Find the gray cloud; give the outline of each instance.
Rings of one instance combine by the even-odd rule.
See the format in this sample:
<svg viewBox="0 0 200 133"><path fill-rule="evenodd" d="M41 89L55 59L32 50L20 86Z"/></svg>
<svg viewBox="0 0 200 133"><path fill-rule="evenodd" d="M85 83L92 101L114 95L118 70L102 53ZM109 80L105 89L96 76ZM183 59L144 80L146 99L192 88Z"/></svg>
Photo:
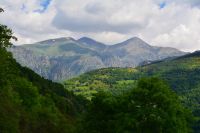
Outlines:
<svg viewBox="0 0 200 133"><path fill-rule="evenodd" d="M157 0L160 2L172 3L183 4L189 5L193 7L200 7L200 0Z"/></svg>
<svg viewBox="0 0 200 133"><path fill-rule="evenodd" d="M69 30L75 32L102 32L109 31L121 33L128 33L134 30L135 31L142 28L143 26L142 24L138 23L128 23L128 22L124 24L118 24L114 25L107 22L107 20L95 19L85 18L74 16L69 16L69 15L62 11L58 11L58 12L54 18L52 22L52 23L56 28L60 29L64 29Z"/></svg>
<svg viewBox="0 0 200 133"><path fill-rule="evenodd" d="M89 13L97 15L102 13L103 11L104 13L104 8L102 4L98 2L99 3L88 3L85 7L85 11Z"/></svg>

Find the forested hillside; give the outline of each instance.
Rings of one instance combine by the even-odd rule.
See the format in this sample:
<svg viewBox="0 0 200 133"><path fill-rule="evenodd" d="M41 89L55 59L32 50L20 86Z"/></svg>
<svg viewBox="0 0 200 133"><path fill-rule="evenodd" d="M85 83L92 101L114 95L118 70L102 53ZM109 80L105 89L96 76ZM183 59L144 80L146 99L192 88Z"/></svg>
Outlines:
<svg viewBox="0 0 200 133"><path fill-rule="evenodd" d="M107 92L101 91L94 95L87 109L86 114L85 112L81 121L82 123L79 129L81 133L89 133L87 132L96 133L151 133L188 133L192 132L191 127L193 123L193 118L189 110L182 106L179 99L176 94L172 91L166 83L157 78L144 78L139 80L138 84L136 86L125 93L117 95L113 95L111 92Z"/></svg>
<svg viewBox="0 0 200 133"><path fill-rule="evenodd" d="M194 117L191 115L190 111L183 107L180 102L175 93L171 91L167 85L160 80L155 78L149 79L141 79L136 88L130 86L131 89L123 93L119 93L116 95L107 91L101 91L94 96L91 101L86 101L80 96L75 96L64 88L61 84L51 82L51 81L44 79L30 70L21 66L15 62L10 53L6 52L2 48L0 52L2 56L0 66L0 81L1 85L0 94L0 131L3 133L52 133L114 133L118 132L121 133L130 133L134 132L141 133L162 133L187 133L191 132L191 125Z"/></svg>
<svg viewBox="0 0 200 133"><path fill-rule="evenodd" d="M139 78L146 77L157 77L163 80L170 85L174 92L176 92L184 105L192 110L194 115L198 117L199 120L200 114L200 83L200 53L198 50L197 52L173 59L168 59L140 67L134 68L110 68L102 69L90 72L73 79L65 81L64 84L68 89L73 90L75 94L84 96L89 99L95 94L99 91L104 90L113 94L117 95L125 93L129 90L135 87ZM200 123L198 122L195 127L198 133L200 129Z"/></svg>
<svg viewBox="0 0 200 133"><path fill-rule="evenodd" d="M65 133L69 133L74 132L76 121L77 116L84 110L84 106L86 102L83 98L75 96L70 92L64 89L62 85L43 78L38 75L31 70L27 68L23 67L19 64L12 58L12 54L6 51L6 48L11 45L10 39L13 38L12 33L6 26L0 25L0 89L0 132L3 133Z"/></svg>

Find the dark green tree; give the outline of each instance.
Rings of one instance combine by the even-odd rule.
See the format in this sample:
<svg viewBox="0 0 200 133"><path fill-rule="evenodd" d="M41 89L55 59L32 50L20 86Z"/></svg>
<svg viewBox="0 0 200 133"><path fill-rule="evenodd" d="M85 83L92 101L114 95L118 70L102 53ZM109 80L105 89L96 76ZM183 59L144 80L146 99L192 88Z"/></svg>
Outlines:
<svg viewBox="0 0 200 133"><path fill-rule="evenodd" d="M0 24L0 48L4 48L8 47L12 45L10 41L11 41L11 39L17 40L17 38L13 36L12 30L7 27L7 26ZM1 8L0 9L0 13L3 12L5 11Z"/></svg>
<svg viewBox="0 0 200 133"><path fill-rule="evenodd" d="M128 115L129 119L125 117L125 120L131 121L135 122L128 126L133 127L133 131L135 131L139 133L171 133L187 133L191 131L190 125L192 116L190 112L182 106L181 102L179 100L178 96L171 90L167 84L157 78L144 78L140 80L139 79L138 86L134 89L133 89L129 95L125 98L125 103L122 104L124 105L128 105L123 108L128 112L133 112Z"/></svg>
<svg viewBox="0 0 200 133"><path fill-rule="evenodd" d="M82 122L81 132L100 133L134 133L132 132L141 133L187 133L191 132L191 125L192 117L191 112L184 108L180 102L178 96L162 81L156 78L145 78L140 80L139 81L137 87L133 88L129 93L119 96L114 96L110 94L102 92L98 93L92 100Z"/></svg>

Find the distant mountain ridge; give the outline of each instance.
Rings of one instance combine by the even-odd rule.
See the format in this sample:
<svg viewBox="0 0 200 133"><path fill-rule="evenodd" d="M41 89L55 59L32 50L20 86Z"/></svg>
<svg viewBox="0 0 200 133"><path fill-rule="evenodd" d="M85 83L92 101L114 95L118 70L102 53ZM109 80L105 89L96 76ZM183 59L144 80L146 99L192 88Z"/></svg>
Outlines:
<svg viewBox="0 0 200 133"><path fill-rule="evenodd" d="M123 42L113 45L107 45L90 38L86 37L81 38L77 40L70 37L64 37L60 38L46 40L32 44L17 46L10 49L14 56L14 57L21 65L29 67L37 73L46 78L56 81L60 81L66 79L68 79L81 74L85 72L101 68L114 67L136 67L141 63L147 61L153 61L175 56L181 56L187 54L174 48L169 48L152 46L147 43L139 38L134 37Z"/></svg>
<svg viewBox="0 0 200 133"><path fill-rule="evenodd" d="M100 42L98 42L90 38L86 37L83 37L77 40L77 41L81 43L82 43L83 46L88 47L95 50L104 50L107 46L104 44Z"/></svg>

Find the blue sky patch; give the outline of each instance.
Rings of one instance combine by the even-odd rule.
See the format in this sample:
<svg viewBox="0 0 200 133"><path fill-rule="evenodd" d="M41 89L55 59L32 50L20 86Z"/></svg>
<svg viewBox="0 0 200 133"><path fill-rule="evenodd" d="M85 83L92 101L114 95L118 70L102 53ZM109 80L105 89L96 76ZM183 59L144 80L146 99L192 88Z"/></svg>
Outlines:
<svg viewBox="0 0 200 133"><path fill-rule="evenodd" d="M166 7L166 2L165 1L159 4L159 8L162 9Z"/></svg>
<svg viewBox="0 0 200 133"><path fill-rule="evenodd" d="M38 9L33 12L37 12L41 13L45 12L52 0L41 0L40 5L42 8L43 9Z"/></svg>

